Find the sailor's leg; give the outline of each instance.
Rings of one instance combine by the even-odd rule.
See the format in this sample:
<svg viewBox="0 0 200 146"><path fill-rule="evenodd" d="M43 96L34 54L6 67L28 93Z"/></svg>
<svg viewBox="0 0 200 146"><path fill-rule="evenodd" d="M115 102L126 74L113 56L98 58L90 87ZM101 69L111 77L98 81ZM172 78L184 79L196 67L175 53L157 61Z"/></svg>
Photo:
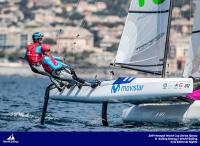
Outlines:
<svg viewBox="0 0 200 146"><path fill-rule="evenodd" d="M50 77L51 82L54 84L57 89L61 92L66 88L64 87L69 85L67 84L66 84L59 80L52 77Z"/></svg>
<svg viewBox="0 0 200 146"><path fill-rule="evenodd" d="M75 71L68 69L70 68L65 68L65 69L60 71L59 76L60 80L66 81L71 84L76 84L80 87L83 85L89 86L93 88L96 88L99 84L98 82L90 83L86 81L85 80L80 78L76 75Z"/></svg>
<svg viewBox="0 0 200 146"><path fill-rule="evenodd" d="M72 78L80 83L84 84L85 80L78 78L78 77L73 69L71 69L67 67L65 67L64 70L66 73L71 74Z"/></svg>
<svg viewBox="0 0 200 146"><path fill-rule="evenodd" d="M76 74L74 70L70 70L72 75L72 78L77 81L77 82L88 86L92 86L91 83L89 83L83 79L79 78Z"/></svg>
<svg viewBox="0 0 200 146"><path fill-rule="evenodd" d="M71 70L71 72L73 79L82 84L89 86L93 88L95 88L101 83L98 81L94 81L96 82L90 83L88 82L83 79L79 78L76 74L74 70Z"/></svg>
<svg viewBox="0 0 200 146"><path fill-rule="evenodd" d="M62 70L58 72L57 73L55 72L52 73L52 75L56 76L54 75L59 76L59 80L69 82L67 83L74 84L75 82L72 76L72 75L64 70Z"/></svg>
<svg viewBox="0 0 200 146"><path fill-rule="evenodd" d="M41 65L37 66L39 65L30 65L32 71L35 73L47 76L51 76L49 74L45 72Z"/></svg>

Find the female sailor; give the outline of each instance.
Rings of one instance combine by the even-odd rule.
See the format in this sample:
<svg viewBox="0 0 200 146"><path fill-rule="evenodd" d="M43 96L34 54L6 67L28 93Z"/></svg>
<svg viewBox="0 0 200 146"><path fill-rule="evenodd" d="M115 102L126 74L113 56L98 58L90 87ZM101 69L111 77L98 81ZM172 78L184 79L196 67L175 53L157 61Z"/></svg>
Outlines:
<svg viewBox="0 0 200 146"><path fill-rule="evenodd" d="M98 84L97 82L93 83L89 83L82 79L78 78L76 74L70 66L63 63L58 60L51 55L51 49L50 45L44 44L41 46L41 50L43 55L41 61L41 63L45 71L51 75L56 77L63 81L66 81L72 85L74 82L80 87L82 86L80 85L84 85L91 86L93 88L95 88Z"/></svg>

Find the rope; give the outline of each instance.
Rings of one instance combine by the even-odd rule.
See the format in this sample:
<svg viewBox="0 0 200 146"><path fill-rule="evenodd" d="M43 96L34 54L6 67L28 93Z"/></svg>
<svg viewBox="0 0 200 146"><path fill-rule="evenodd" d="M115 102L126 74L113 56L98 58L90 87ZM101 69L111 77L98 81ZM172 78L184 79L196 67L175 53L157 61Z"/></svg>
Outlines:
<svg viewBox="0 0 200 146"><path fill-rule="evenodd" d="M69 19L66 19L61 27L58 32L56 36L56 40L58 49L62 48L61 47L60 42L60 37L63 32L63 30L65 26ZM78 0L74 7L74 10L72 11L76 11L80 3L80 0ZM73 12L72 13L69 17L72 16Z"/></svg>

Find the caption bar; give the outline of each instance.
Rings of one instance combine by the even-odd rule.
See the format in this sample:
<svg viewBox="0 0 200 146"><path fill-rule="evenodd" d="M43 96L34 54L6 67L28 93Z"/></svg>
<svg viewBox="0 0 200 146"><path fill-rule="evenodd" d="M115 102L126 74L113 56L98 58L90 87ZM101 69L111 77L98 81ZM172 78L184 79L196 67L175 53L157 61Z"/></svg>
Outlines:
<svg viewBox="0 0 200 146"><path fill-rule="evenodd" d="M196 134L149 134L149 136L147 137L152 138L156 141L166 141L171 143L172 144L179 144L177 143L182 144L182 143L185 144L198 144L198 135Z"/></svg>

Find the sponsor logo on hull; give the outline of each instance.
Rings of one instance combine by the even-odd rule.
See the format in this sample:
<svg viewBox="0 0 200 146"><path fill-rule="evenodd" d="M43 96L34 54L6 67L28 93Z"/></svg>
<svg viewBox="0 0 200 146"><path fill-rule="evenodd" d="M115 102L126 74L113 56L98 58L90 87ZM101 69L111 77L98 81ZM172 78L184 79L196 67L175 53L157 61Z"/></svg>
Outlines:
<svg viewBox="0 0 200 146"><path fill-rule="evenodd" d="M124 85L116 84L112 86L111 93L124 92L131 92L142 91L144 87L144 85L131 85L133 86L129 85Z"/></svg>
<svg viewBox="0 0 200 146"><path fill-rule="evenodd" d="M179 82L181 83L170 83L172 84L168 83L165 83L161 86L163 86L162 89L189 89L191 86L191 84L187 84L183 83Z"/></svg>
<svg viewBox="0 0 200 146"><path fill-rule="evenodd" d="M133 92L142 91L144 87L144 85L138 85L140 84L136 85L123 85L126 84L131 83L134 79L135 78L127 77L125 78L120 78L114 82L111 89L111 93L114 93L112 94L119 92Z"/></svg>

